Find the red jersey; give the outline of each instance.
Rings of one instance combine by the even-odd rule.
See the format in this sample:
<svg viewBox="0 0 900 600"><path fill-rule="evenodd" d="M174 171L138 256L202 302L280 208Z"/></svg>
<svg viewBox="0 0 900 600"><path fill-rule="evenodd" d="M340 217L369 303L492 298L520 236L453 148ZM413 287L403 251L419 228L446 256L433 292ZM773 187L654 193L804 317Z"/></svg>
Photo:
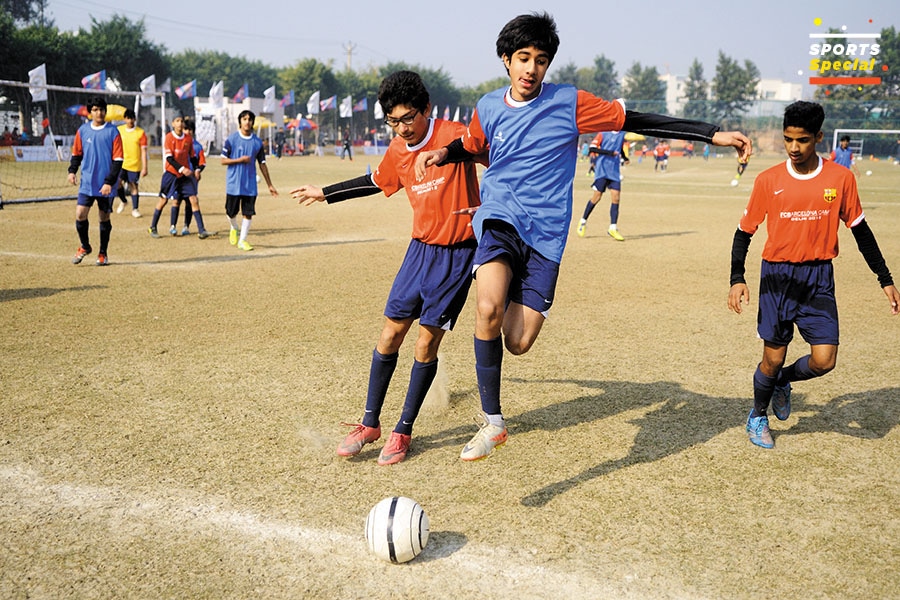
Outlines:
<svg viewBox="0 0 900 600"><path fill-rule="evenodd" d="M180 137L175 135L173 131L166 134L164 148L164 159L172 156L179 165L185 167L189 170L193 170L191 163L191 158L194 157L193 140L189 134L183 133ZM183 175L166 160L166 170L179 176Z"/></svg>
<svg viewBox="0 0 900 600"><path fill-rule="evenodd" d="M765 170L756 178L747 207L739 223L740 230L753 235L763 220L767 220L767 239L761 258L771 262L790 262L795 263L817 260L830 260L838 255L838 233L841 220L850 228L865 218L860 202L855 179L851 171L832 162L819 159L819 167L810 174L802 175L794 170L789 160Z"/></svg>
<svg viewBox="0 0 900 600"><path fill-rule="evenodd" d="M662 157L670 155L670 147L667 143L663 143L657 145L654 150L655 156Z"/></svg>
<svg viewBox="0 0 900 600"><path fill-rule="evenodd" d="M373 181L388 197L404 187L413 210L413 226L412 237L426 244L439 245L450 245L475 238L469 215L457 215L452 212L480 205L476 167L472 162L452 163L441 167L429 166L422 181L417 181L414 168L417 155L423 151L439 149L462 136L466 130L466 126L460 123L433 119L426 137L416 147L411 147L399 136L392 140L384 157L372 176ZM478 161L486 165L486 159Z"/></svg>

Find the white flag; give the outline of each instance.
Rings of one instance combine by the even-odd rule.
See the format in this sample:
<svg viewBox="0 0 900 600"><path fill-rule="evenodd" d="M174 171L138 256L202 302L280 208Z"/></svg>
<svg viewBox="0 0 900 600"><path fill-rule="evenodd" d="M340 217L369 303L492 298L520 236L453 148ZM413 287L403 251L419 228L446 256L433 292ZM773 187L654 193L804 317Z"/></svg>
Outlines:
<svg viewBox="0 0 900 600"><path fill-rule="evenodd" d="M159 92L170 92L172 91L171 84L171 78L167 78L163 83L158 89Z"/></svg>
<svg viewBox="0 0 900 600"><path fill-rule="evenodd" d="M457 106L452 120L455 122L459 122L460 120L460 113L459 106Z"/></svg>
<svg viewBox="0 0 900 600"><path fill-rule="evenodd" d="M216 83L210 88L209 96L209 100L212 110L218 110L224 108L224 81L221 80Z"/></svg>
<svg viewBox="0 0 900 600"><path fill-rule="evenodd" d="M377 119L383 119L384 117L383 109L381 105L380 104L377 100L374 106L374 118Z"/></svg>
<svg viewBox="0 0 900 600"><path fill-rule="evenodd" d="M264 103L262 111L264 113L274 113L276 104L275 93L275 85L263 91L264 93Z"/></svg>
<svg viewBox="0 0 900 600"><path fill-rule="evenodd" d="M29 90L31 94L33 102L47 101L46 76L46 68L45 64L41 64L41 65L29 71Z"/></svg>
<svg viewBox="0 0 900 600"><path fill-rule="evenodd" d="M320 110L320 105L319 107L320 99L320 91L317 91L311 95L307 103L307 114L319 114Z"/></svg>
<svg viewBox="0 0 900 600"><path fill-rule="evenodd" d="M431 116L431 118L436 119L438 116L438 108L436 104L433 108Z"/></svg>
<svg viewBox="0 0 900 600"><path fill-rule="evenodd" d="M156 99L154 95L156 92L156 84L155 75L151 75L140 82L140 89L142 93L140 97L140 106L151 106L155 105Z"/></svg>
<svg viewBox="0 0 900 600"><path fill-rule="evenodd" d="M339 108L339 116L342 118L348 118L352 117L352 99L349 95L341 101Z"/></svg>

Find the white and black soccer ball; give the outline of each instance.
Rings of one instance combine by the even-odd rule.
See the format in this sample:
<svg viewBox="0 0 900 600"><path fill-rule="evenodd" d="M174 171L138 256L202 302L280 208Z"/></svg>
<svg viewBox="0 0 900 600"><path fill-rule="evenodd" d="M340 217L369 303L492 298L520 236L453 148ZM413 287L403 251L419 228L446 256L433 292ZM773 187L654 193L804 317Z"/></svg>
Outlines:
<svg viewBox="0 0 900 600"><path fill-rule="evenodd" d="M429 537L429 519L420 505L409 497L396 496L383 499L372 508L366 520L366 539L370 551L382 560L394 563L405 563L419 555L426 545Z"/></svg>

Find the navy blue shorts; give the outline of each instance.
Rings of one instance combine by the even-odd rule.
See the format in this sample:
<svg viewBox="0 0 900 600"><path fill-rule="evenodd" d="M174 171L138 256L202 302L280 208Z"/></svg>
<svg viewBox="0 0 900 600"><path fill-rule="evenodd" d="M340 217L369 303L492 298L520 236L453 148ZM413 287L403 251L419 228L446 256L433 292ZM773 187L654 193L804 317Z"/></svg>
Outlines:
<svg viewBox="0 0 900 600"><path fill-rule="evenodd" d="M621 181L610 180L610 179L603 177L599 178L595 179L592 185L592 189L602 193L606 191L607 189L621 191Z"/></svg>
<svg viewBox="0 0 900 600"><path fill-rule="evenodd" d="M559 271L559 264L543 256L526 244L512 225L499 220L489 219L482 224L482 234L475 256L476 279L478 266L503 257L509 264L514 274L508 292L508 300L528 307L546 316L553 303Z"/></svg>
<svg viewBox="0 0 900 600"><path fill-rule="evenodd" d="M465 303L471 284L471 275L476 245L474 240L450 246L431 245L412 239L391 289L384 312L386 317L396 320L418 318L421 325L437 327L447 330L452 330Z"/></svg>
<svg viewBox="0 0 900 600"><path fill-rule="evenodd" d="M251 217L255 215L255 204L258 196L233 195L226 194L225 210L228 217L233 219L239 212L244 216Z"/></svg>
<svg viewBox="0 0 900 600"><path fill-rule="evenodd" d="M140 171L130 171L122 169L120 172L120 179L122 182L129 183L138 184L140 177Z"/></svg>
<svg viewBox="0 0 900 600"><path fill-rule="evenodd" d="M112 203L113 205L112 197L98 196L89 196L85 194L79 193L77 200L77 205L82 206L92 207L96 200L98 210L109 213L112 212Z"/></svg>
<svg viewBox="0 0 900 600"><path fill-rule="evenodd" d="M758 327L759 338L777 345L787 345L792 341L795 323L803 339L811 345L839 345L838 313L835 295L832 261L816 261L801 263L775 263L762 260L759 296Z"/></svg>
<svg viewBox="0 0 900 600"><path fill-rule="evenodd" d="M160 196L177 200L183 200L197 195L197 187L196 180L191 176L177 176L166 170L162 177L161 183Z"/></svg>

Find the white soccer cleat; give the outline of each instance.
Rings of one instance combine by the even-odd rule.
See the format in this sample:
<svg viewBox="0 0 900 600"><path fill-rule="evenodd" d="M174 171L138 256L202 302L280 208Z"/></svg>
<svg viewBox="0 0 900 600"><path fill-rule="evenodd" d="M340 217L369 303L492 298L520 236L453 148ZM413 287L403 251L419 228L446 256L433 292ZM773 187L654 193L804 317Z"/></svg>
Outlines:
<svg viewBox="0 0 900 600"><path fill-rule="evenodd" d="M502 427L490 424L486 416L482 416L483 423L479 425L479 431L465 446L462 451L460 457L464 461L472 461L482 459L490 455L494 448L504 445L508 438L508 432L505 426Z"/></svg>

